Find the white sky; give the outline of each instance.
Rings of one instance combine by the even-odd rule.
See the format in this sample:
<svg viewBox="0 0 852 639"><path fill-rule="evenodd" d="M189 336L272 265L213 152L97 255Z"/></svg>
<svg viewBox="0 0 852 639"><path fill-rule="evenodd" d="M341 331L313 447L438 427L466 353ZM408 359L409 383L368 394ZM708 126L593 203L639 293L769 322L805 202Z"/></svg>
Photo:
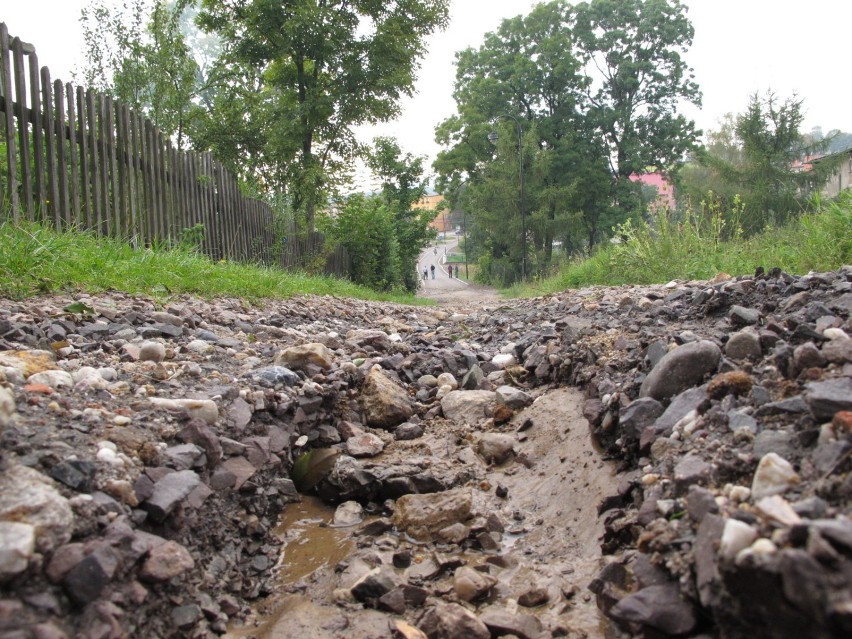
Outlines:
<svg viewBox="0 0 852 639"><path fill-rule="evenodd" d="M852 0L685 0L695 32L694 44L686 57L703 92L703 108L684 111L703 129L716 129L718 120L725 112L742 113L752 92L764 93L771 88L781 99L796 93L805 100L805 132L815 126L852 132L852 94L849 77L851 50L849 44L852 25ZM537 0L452 0L450 27L430 39L429 52L422 65L416 96L403 104L403 115L395 122L360 132L362 139L369 140L375 135L395 135L405 151L434 158L439 148L434 142L434 127L456 111L451 95L455 74L454 53L469 46L479 47L486 32L496 30L502 19L528 13ZM41 65L49 66L53 78L70 79L72 69L83 60L78 17L87 0L0 0L0 21L6 22L11 34L35 45Z"/></svg>

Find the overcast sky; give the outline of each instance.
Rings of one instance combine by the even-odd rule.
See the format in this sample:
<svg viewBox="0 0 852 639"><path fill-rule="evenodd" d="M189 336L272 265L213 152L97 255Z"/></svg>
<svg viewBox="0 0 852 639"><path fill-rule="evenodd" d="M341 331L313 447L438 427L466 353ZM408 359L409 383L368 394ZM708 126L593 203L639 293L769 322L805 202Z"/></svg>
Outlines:
<svg viewBox="0 0 852 639"><path fill-rule="evenodd" d="M688 15L695 29L694 43L686 58L703 92L703 108L684 111L703 129L716 129L718 120L725 112L743 112L750 94L771 89L783 98L798 92L806 108L805 132L818 125L826 132L834 128L852 133L852 91L849 87L850 39L852 32L852 0L687 0ZM450 27L429 40L429 52L422 65L416 96L403 104L403 115L398 121L359 133L366 141L378 134L395 136L406 151L433 158L438 149L433 139L436 124L455 112L451 95L454 77L454 53L470 46L479 47L485 33L497 29L502 19L528 13L538 0L452 0ZM0 21L6 22L11 35L35 44L40 63L49 67L53 78L70 79L72 69L82 61L82 41L78 19L86 0L1 0Z"/></svg>

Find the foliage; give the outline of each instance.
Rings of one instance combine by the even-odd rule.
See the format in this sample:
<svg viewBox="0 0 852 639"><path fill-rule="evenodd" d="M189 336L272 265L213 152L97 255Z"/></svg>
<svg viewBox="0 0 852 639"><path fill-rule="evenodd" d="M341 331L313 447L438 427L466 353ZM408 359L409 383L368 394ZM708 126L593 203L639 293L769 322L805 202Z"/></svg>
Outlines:
<svg viewBox="0 0 852 639"><path fill-rule="evenodd" d="M661 283L675 279L710 279L721 271L734 276L753 273L759 265L767 269L777 266L790 273L834 270L852 261L852 192L847 191L833 202L814 201L813 211L779 228L770 228L748 238L734 222L744 214L744 205L740 204L736 210L726 210L720 200L708 197L701 206L681 216L671 211L657 211L652 220L626 223L619 228L623 242L601 246L589 259L575 260L550 277L513 289L511 293L525 296L546 294L581 286Z"/></svg>
<svg viewBox="0 0 852 639"><path fill-rule="evenodd" d="M122 7L109 8L105 0L96 0L83 9L81 21L88 62L82 74L87 84L112 95L146 116L168 137L173 139L178 149L184 148L186 139L197 124L201 109L196 102L203 85L200 69L181 29L187 24L183 18L190 3L186 0L171 2L156 0L127 0Z"/></svg>
<svg viewBox="0 0 852 639"><path fill-rule="evenodd" d="M420 253L435 236L435 232L428 224L435 218L436 212L419 209L416 205L427 192L427 181L423 176L423 167L424 157L415 157L408 153L403 153L395 139L383 137L374 139L374 148L367 158L367 164L382 183L382 198L388 208L392 212L396 239L398 247L400 275L404 288L411 293L416 292L420 279L417 269L417 263Z"/></svg>
<svg viewBox="0 0 852 639"><path fill-rule="evenodd" d="M563 0L554 0L536 6L528 15L505 20L496 32L487 34L481 47L459 52L454 95L458 113L438 125L435 139L444 146L433 166L439 174L438 186L454 204L462 201L474 218L472 239L481 252L479 276L485 281L505 284L519 278L522 253L527 249L532 273L546 273L554 261L554 245L570 253L584 252L603 239L608 229L640 207L639 188L625 178L648 165L672 167L692 144L696 133L693 124L677 114L677 102L683 98L698 103L699 93L681 56L691 42L692 29L678 0L627 1L597 0L572 6ZM499 118L498 145L489 147L485 136ZM524 199L520 191L522 179L525 187ZM526 200L522 217L521 200Z"/></svg>
<svg viewBox="0 0 852 639"><path fill-rule="evenodd" d="M448 0L391 0L383 3L372 0L296 0L285 3L266 0L227 3L216 0L203 0L198 22L207 31L220 35L224 50L218 63L223 80L204 142L233 165L260 176L268 188L288 193L306 229L312 230L315 214L328 194L333 194L351 159L360 152L352 128L360 124L386 121L399 113L398 99L412 94L419 61L425 53L425 37L447 24Z"/></svg>
<svg viewBox="0 0 852 639"><path fill-rule="evenodd" d="M781 225L808 208L810 194L820 189L835 170L838 163L830 159L812 164L808 160L826 148L828 139L806 139L799 130L804 117L803 101L794 97L781 101L770 91L764 99L753 93L745 112L733 119L728 115L720 131L710 136L710 145L699 154L700 168L694 168L681 175L680 183L686 185L685 192L689 196L710 187L729 205L736 196L742 199L743 206L741 222L747 235L757 233L769 225Z"/></svg>
<svg viewBox="0 0 852 639"><path fill-rule="evenodd" d="M205 297L232 296L252 300L264 298L285 298L298 294L337 295L356 298L393 301L410 304L419 302L410 296L382 294L346 281L329 277L308 276L300 272L289 272L231 262L219 263L183 247L170 247L135 250L130 246L115 240L77 232L58 233L48 225L28 223L16 224L4 221L0 226L0 295L15 298L22 298L60 290L97 293L112 290L121 290L129 293L160 296L190 293Z"/></svg>
<svg viewBox="0 0 852 639"><path fill-rule="evenodd" d="M394 214L380 198L354 194L343 201L335 215L326 217L320 220L322 230L334 241L346 247L352 261L351 280L356 283L380 291L390 291L401 287L402 281L400 262L399 242L396 235Z"/></svg>

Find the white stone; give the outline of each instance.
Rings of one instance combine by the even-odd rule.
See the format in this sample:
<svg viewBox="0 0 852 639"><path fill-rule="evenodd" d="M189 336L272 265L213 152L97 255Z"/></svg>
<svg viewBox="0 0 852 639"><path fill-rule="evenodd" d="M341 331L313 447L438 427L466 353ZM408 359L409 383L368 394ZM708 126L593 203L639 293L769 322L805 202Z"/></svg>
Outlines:
<svg viewBox="0 0 852 639"><path fill-rule="evenodd" d="M121 460L116 452L108 448L101 448L95 456L98 460L116 467L121 467L125 463Z"/></svg>
<svg viewBox="0 0 852 639"><path fill-rule="evenodd" d="M445 417L450 420L474 426L480 421L492 415L496 402L496 394L492 391L472 390L470 391L453 391L445 395L441 400L441 406Z"/></svg>
<svg viewBox="0 0 852 639"><path fill-rule="evenodd" d="M802 523L801 517L797 514L786 500L778 494L760 499L755 506L759 513L768 519L786 526L792 526Z"/></svg>
<svg viewBox="0 0 852 639"><path fill-rule="evenodd" d="M70 540L74 525L74 515L67 499L60 494L54 481L36 470L25 466L12 465L0 474L0 521L14 521L31 525L35 530L35 542L38 552L49 553Z"/></svg>
<svg viewBox="0 0 852 639"><path fill-rule="evenodd" d="M513 354L509 353L499 353L492 358L491 362L496 366L501 369L516 365L517 361Z"/></svg>
<svg viewBox="0 0 852 639"><path fill-rule="evenodd" d="M209 342L199 339L195 339L186 344L186 349L191 352L196 354L203 355L208 354L214 351L214 346Z"/></svg>
<svg viewBox="0 0 852 639"><path fill-rule="evenodd" d="M31 524L12 521L0 521L0 584L26 570L27 566L35 551L35 528Z"/></svg>
<svg viewBox="0 0 852 639"><path fill-rule="evenodd" d="M214 424L218 419L218 407L213 400L179 399L174 399L153 397L149 399L154 405L167 410L186 410L192 419L200 419L209 424Z"/></svg>
<svg viewBox="0 0 852 639"><path fill-rule="evenodd" d="M831 327L833 328L828 328L823 331L823 335L830 340L839 339L847 340L851 338L843 329L837 328Z"/></svg>
<svg viewBox="0 0 852 639"><path fill-rule="evenodd" d="M450 386L454 390L458 388L458 382L454 376L450 373L444 373L440 374L437 379L438 386Z"/></svg>
<svg viewBox="0 0 852 639"><path fill-rule="evenodd" d="M729 560L734 559L740 551L750 546L758 536L758 532L751 526L741 521L734 519L727 519L724 528L720 543L719 554L724 558Z"/></svg>
<svg viewBox="0 0 852 639"><path fill-rule="evenodd" d="M427 374L420 377L417 381L418 385L429 387L434 387L438 386L438 382L436 377L432 375Z"/></svg>
<svg viewBox="0 0 852 639"><path fill-rule="evenodd" d="M742 486L736 485L738 486L732 486L729 495L728 495L731 500L737 502L744 502L748 500L751 495L751 491L748 487Z"/></svg>
<svg viewBox="0 0 852 639"><path fill-rule="evenodd" d="M4 426L11 422L12 418L16 412L16 407L12 390L8 388L0 386L0 430Z"/></svg>
<svg viewBox="0 0 852 639"><path fill-rule="evenodd" d="M354 457L373 457L380 454L384 448L384 442L377 436L371 433L363 432L350 437L346 442L347 453Z"/></svg>
<svg viewBox="0 0 852 639"><path fill-rule="evenodd" d="M355 525L362 522L364 518L364 510L360 503L353 501L348 501L339 505L335 511L333 519L334 526L341 527L346 527Z"/></svg>
<svg viewBox="0 0 852 639"><path fill-rule="evenodd" d="M762 457L753 478L752 489L752 498L758 500L764 497L783 493L793 485L799 482L799 478L792 466L789 462L775 453L771 452Z"/></svg>
<svg viewBox="0 0 852 639"><path fill-rule="evenodd" d="M43 384L51 388L56 389L62 387L73 387L74 383L72 375L66 371L58 370L46 370L32 375L27 379L28 383L35 384Z"/></svg>

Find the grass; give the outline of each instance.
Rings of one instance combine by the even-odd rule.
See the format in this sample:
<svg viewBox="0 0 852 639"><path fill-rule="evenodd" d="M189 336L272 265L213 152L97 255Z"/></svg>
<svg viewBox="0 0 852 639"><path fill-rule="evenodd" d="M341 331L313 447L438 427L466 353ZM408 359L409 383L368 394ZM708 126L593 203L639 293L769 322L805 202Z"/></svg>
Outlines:
<svg viewBox="0 0 852 639"><path fill-rule="evenodd" d="M847 192L835 201L817 204L815 212L803 216L784 227L767 229L762 233L747 238L743 236L738 221L741 210L722 211L717 205L703 203L698 211L690 211L678 218L668 212L658 212L648 221L623 225L617 230L622 242L601 247L589 258L569 262L550 277L538 279L507 289L503 294L513 297L537 296L590 285L652 284L678 279L710 279L722 271L732 276L753 273L759 265L765 268L779 267L790 273L833 270L852 262L852 193Z"/></svg>
<svg viewBox="0 0 852 639"><path fill-rule="evenodd" d="M190 293L206 298L229 296L244 298L250 301L271 298L283 299L299 294L329 295L408 304L423 304L424 300L403 294L383 294L341 279L232 262L215 262L190 248L158 248L134 249L125 243L87 233L70 232L60 233L43 224L2 222L0 226L0 296L20 299L57 291L94 293L115 290L161 298L183 293Z"/></svg>

